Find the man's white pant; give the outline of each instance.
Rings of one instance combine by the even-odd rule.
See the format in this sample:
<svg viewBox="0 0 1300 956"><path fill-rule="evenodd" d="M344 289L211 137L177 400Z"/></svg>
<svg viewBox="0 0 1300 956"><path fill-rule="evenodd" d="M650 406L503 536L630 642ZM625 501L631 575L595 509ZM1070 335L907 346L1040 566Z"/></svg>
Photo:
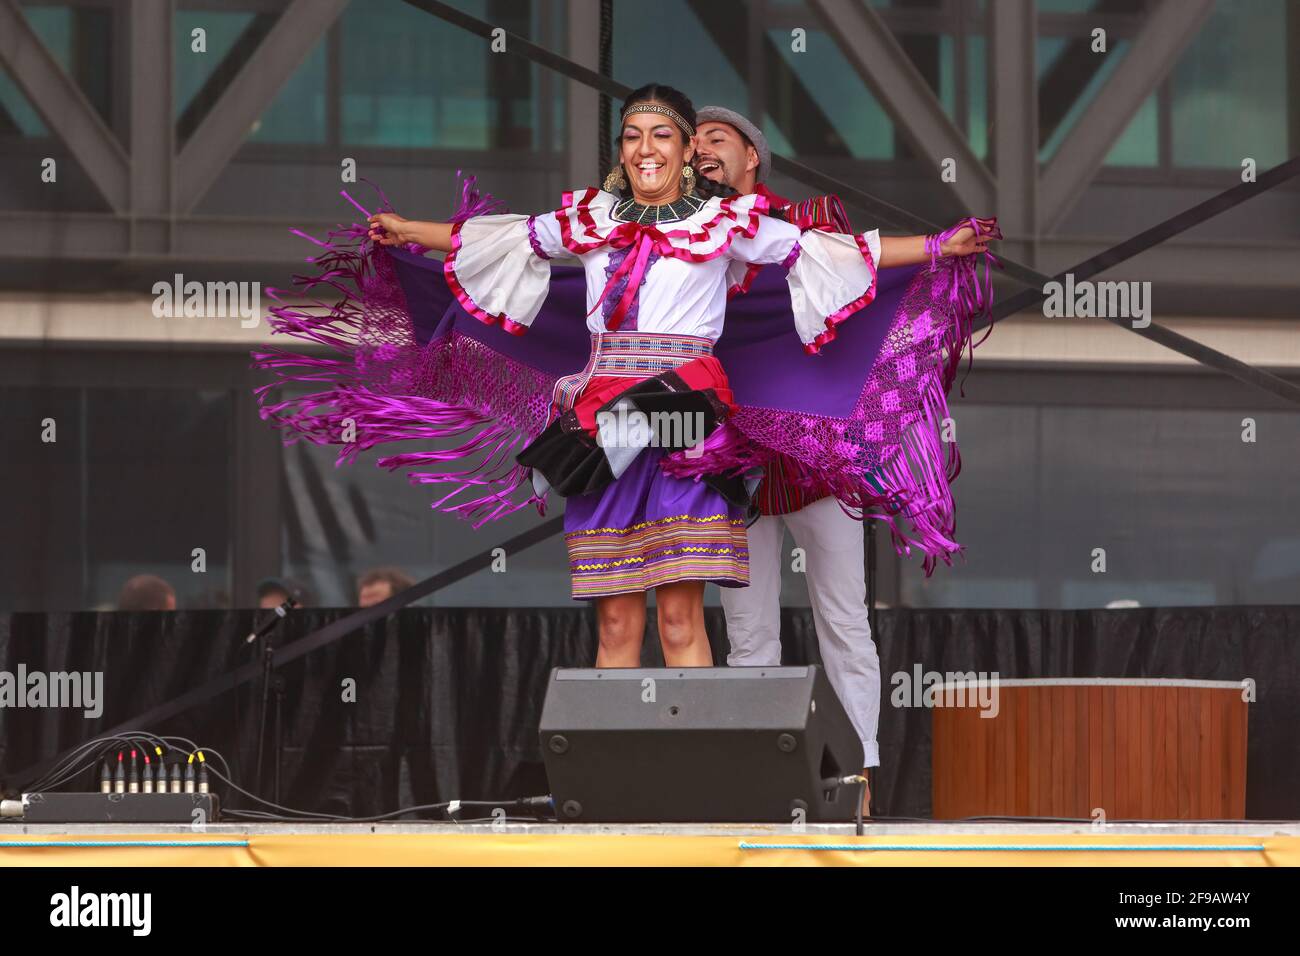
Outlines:
<svg viewBox="0 0 1300 956"><path fill-rule="evenodd" d="M727 659L730 666L779 666L781 662L780 625L781 568L784 527L789 526L797 546L804 551L807 583L822 660L831 683L861 739L867 767L880 765L877 735L881 696L879 659L870 629L866 604L862 522L844 513L835 497L826 497L794 513L761 517L749 527L750 585L744 588L720 588L731 649Z"/></svg>

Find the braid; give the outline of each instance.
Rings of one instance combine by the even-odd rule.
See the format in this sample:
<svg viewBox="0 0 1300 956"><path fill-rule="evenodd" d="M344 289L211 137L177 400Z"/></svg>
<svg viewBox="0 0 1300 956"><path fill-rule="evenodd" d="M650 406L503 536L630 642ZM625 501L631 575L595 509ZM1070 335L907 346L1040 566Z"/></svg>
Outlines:
<svg viewBox="0 0 1300 956"><path fill-rule="evenodd" d="M737 190L725 182L714 182L697 174L695 186L695 194L705 199L714 198L725 198L739 194Z"/></svg>

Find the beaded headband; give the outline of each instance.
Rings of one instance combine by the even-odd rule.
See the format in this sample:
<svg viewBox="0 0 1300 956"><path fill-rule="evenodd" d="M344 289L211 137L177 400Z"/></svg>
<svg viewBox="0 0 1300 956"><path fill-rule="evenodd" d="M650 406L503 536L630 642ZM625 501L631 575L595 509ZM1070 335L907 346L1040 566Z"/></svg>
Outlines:
<svg viewBox="0 0 1300 956"><path fill-rule="evenodd" d="M630 113L648 112L661 114L670 118L689 136L695 136L695 129L680 114L668 107L647 101L630 105L622 111L621 117L625 118Z"/></svg>

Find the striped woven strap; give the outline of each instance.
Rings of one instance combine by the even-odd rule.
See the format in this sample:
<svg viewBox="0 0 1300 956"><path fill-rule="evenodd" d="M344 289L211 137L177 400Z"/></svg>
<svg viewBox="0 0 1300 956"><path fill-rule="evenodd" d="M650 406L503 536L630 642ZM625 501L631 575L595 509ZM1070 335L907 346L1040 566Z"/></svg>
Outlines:
<svg viewBox="0 0 1300 956"><path fill-rule="evenodd" d="M713 353L713 340L704 337L640 332L607 332L592 334L592 355L582 371L557 380L552 396L554 404L561 412L572 408L591 377L622 377L640 379L652 377Z"/></svg>
<svg viewBox="0 0 1300 956"><path fill-rule="evenodd" d="M711 355L713 351L713 341L704 337L632 332L616 332L593 335L593 351L596 357L592 375L615 377L647 377L669 371L696 359Z"/></svg>

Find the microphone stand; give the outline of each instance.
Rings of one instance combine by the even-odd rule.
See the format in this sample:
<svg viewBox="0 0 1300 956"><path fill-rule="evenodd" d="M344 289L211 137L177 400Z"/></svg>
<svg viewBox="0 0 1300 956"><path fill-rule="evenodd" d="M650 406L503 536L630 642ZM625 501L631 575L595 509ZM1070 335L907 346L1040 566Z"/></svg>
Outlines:
<svg viewBox="0 0 1300 956"><path fill-rule="evenodd" d="M274 700L274 718L272 728L272 753L273 759L272 802L281 803L281 771L283 748L283 732L282 717L284 686L283 679L274 671L274 644L270 635L280 623L298 604L290 598L275 609L275 615L245 639L247 644L262 639L261 703L260 707L256 767L256 790L263 793L263 787L267 722L272 696Z"/></svg>

